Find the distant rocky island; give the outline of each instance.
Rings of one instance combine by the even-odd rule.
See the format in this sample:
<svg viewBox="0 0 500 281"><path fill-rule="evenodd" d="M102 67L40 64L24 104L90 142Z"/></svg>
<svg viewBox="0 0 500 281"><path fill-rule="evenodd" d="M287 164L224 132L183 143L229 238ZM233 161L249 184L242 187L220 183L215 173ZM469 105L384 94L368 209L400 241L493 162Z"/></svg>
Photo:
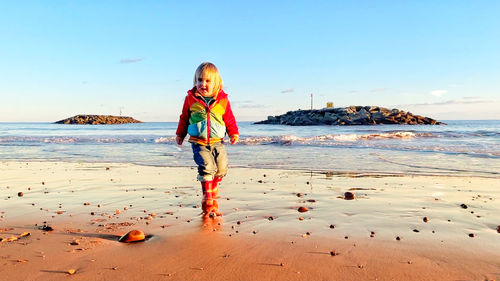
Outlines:
<svg viewBox="0 0 500 281"><path fill-rule="evenodd" d="M266 120L255 122L255 124L279 124L295 126L322 125L366 125L389 124L397 124L418 125L422 124L431 125L445 125L445 123L439 122L434 119L414 114L397 109L389 109L377 106L350 106L343 108L327 108L314 110L302 110L290 111L283 115L271 116Z"/></svg>
<svg viewBox="0 0 500 281"><path fill-rule="evenodd" d="M102 115L77 115L63 120L61 120L54 123L59 124L75 124L98 125L107 125L116 124L137 123L143 123L131 117L122 116Z"/></svg>

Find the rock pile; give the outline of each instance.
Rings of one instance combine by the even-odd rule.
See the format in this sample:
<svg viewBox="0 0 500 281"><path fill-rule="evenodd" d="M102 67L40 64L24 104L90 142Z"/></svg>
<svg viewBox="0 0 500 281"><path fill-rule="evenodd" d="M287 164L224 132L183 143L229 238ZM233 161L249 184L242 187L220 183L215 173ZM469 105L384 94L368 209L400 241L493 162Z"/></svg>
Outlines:
<svg viewBox="0 0 500 281"><path fill-rule="evenodd" d="M87 124L91 125L108 124L116 124L137 123L143 123L131 117L122 116L102 115L77 115L63 120L61 120L54 123L59 124Z"/></svg>
<svg viewBox="0 0 500 281"><path fill-rule="evenodd" d="M343 108L327 108L316 110L304 110L290 111L283 115L269 116L267 120L257 122L254 124L279 124L296 126L319 125L365 125L388 124L399 124L416 125L420 124L439 125L445 125L445 123L439 122L431 118L417 115L397 109L391 109L375 106L350 106Z"/></svg>

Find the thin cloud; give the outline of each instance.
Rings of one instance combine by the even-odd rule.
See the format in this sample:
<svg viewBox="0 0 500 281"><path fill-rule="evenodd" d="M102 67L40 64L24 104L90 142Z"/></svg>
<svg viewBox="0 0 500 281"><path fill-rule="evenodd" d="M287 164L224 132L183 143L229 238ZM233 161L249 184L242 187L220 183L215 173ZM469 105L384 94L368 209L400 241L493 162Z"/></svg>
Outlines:
<svg viewBox="0 0 500 281"><path fill-rule="evenodd" d="M244 105L239 105L239 108L253 109L254 108L263 108L268 107L267 105L257 104L242 104Z"/></svg>
<svg viewBox="0 0 500 281"><path fill-rule="evenodd" d="M442 95L447 93L449 91L445 90L433 90L429 92L432 95L437 97L441 97Z"/></svg>
<svg viewBox="0 0 500 281"><path fill-rule="evenodd" d="M265 108L270 106L268 105L258 104L253 101L249 100L244 100L246 101L235 101L231 103L236 107L249 109L258 108Z"/></svg>
<svg viewBox="0 0 500 281"><path fill-rule="evenodd" d="M144 58L125 58L120 60L120 64L125 64L136 63L140 62L144 60Z"/></svg>
<svg viewBox="0 0 500 281"><path fill-rule="evenodd" d="M390 89L388 88L374 88L376 89L372 89L371 92L385 92Z"/></svg>
<svg viewBox="0 0 500 281"><path fill-rule="evenodd" d="M497 101L485 99L481 97L463 97L465 98L450 100L440 102L428 103L407 104L402 105L398 105L398 107L419 106L429 106L444 105L448 105L469 104L478 104L489 103L493 103L497 102Z"/></svg>
<svg viewBox="0 0 500 281"><path fill-rule="evenodd" d="M295 89L292 88L288 89L281 91L281 93L290 93L295 91L293 90Z"/></svg>

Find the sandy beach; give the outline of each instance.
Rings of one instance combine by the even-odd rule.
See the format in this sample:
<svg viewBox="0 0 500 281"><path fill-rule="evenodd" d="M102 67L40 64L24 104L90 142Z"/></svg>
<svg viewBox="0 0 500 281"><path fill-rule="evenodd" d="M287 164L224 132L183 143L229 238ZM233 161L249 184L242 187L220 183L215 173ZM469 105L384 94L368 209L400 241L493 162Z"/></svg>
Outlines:
<svg viewBox="0 0 500 281"><path fill-rule="evenodd" d="M500 276L500 226L499 179L492 177L424 176L338 173L292 170L231 168L221 186L220 197L214 202L223 216L204 217L201 192L194 167L160 167L110 163L31 162L7 161L0 163L0 238L0 274L2 280L139 280L498 280ZM119 243L118 238L132 229L141 229L148 237L147 242ZM345 200L346 191L355 194L354 200ZM307 211L299 212L299 207L306 207Z"/></svg>

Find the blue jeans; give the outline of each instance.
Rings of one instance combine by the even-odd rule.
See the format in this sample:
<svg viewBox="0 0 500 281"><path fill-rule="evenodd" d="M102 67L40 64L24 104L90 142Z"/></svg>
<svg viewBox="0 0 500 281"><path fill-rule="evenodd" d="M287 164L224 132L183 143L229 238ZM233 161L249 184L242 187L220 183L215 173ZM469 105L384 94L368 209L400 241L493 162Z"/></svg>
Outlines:
<svg viewBox="0 0 500 281"><path fill-rule="evenodd" d="M222 143L217 143L210 145L205 146L194 143L192 143L192 147L194 160L198 167L198 180L203 181L209 181L213 180L214 176L223 177L226 175L228 168L228 160L224 144Z"/></svg>

